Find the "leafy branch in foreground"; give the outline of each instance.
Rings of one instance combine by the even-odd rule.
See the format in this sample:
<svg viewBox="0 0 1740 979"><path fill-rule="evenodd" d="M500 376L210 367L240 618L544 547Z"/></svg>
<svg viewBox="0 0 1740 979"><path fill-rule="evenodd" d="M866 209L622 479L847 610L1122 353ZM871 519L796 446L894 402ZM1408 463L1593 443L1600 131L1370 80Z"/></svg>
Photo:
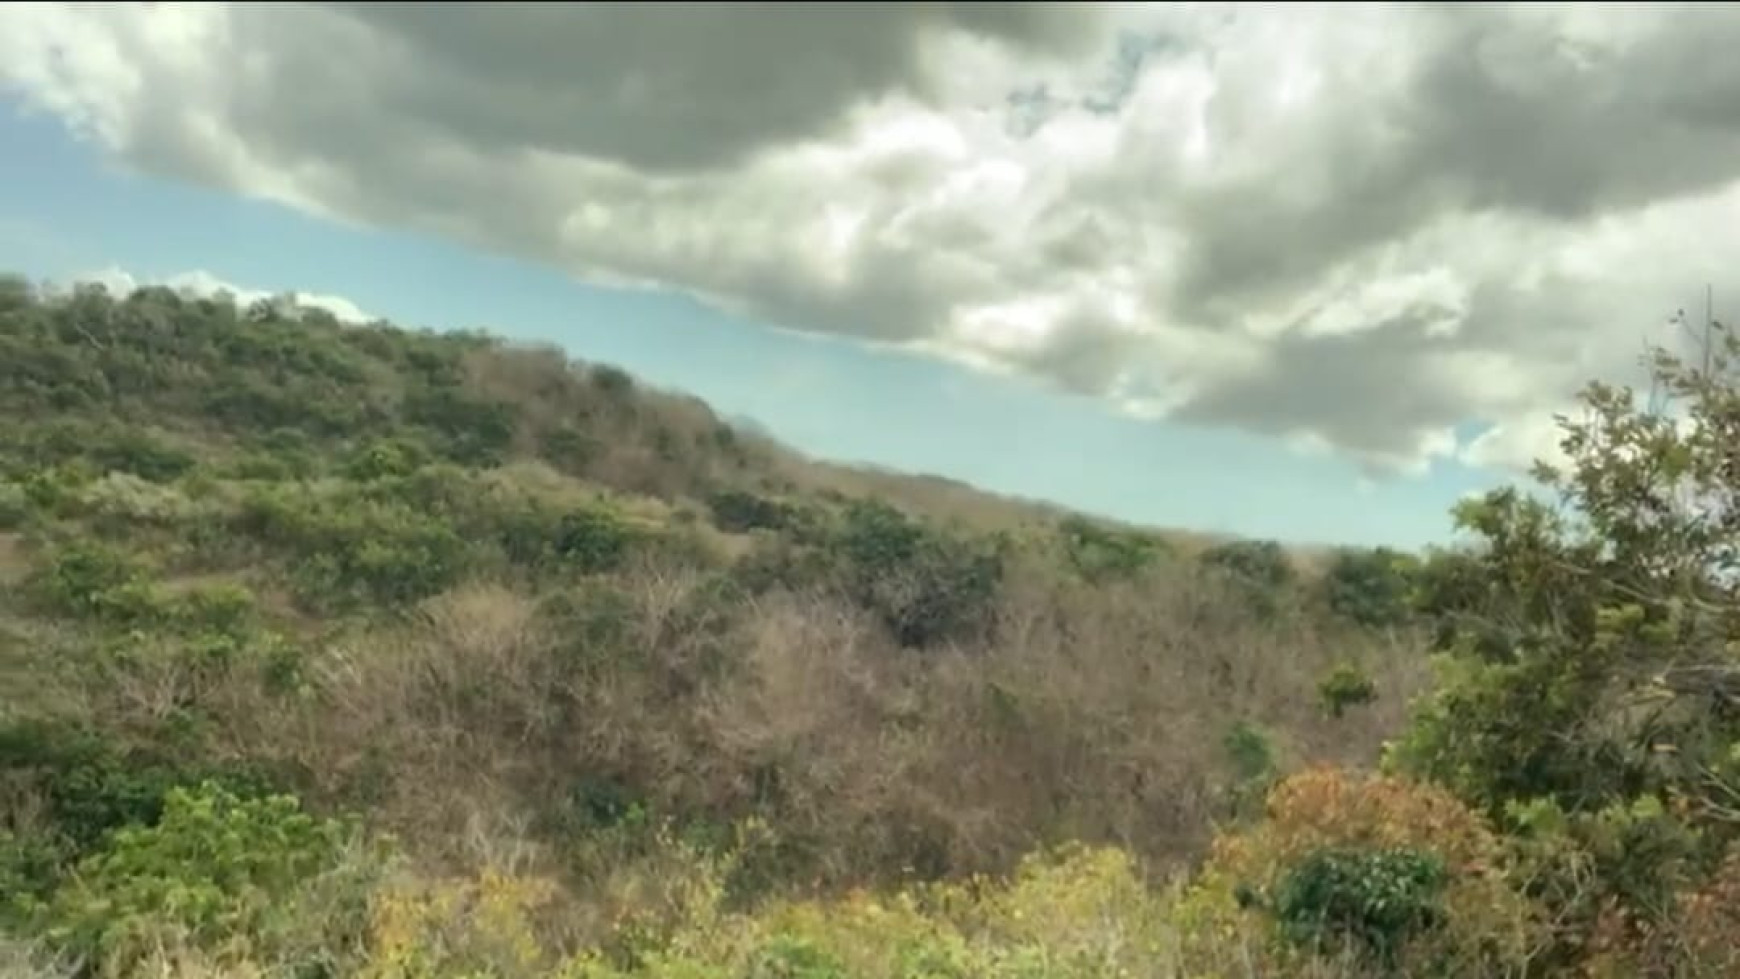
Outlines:
<svg viewBox="0 0 1740 979"><path fill-rule="evenodd" d="M1458 507L1457 523L1479 541L1468 557L1479 585L1447 603L1462 621L1438 663L1442 680L1388 757L1391 767L1443 783L1496 820L1558 871L1538 874L1536 890L1570 911L1561 956L1579 955L1602 928L1642 933L1682 913L1675 897L1705 880L1740 834L1740 644L1740 364L1740 343L1724 332L1704 365L1694 367L1659 349L1649 365L1672 410L1656 411L1628 388L1593 383L1583 393L1584 417L1562 419L1564 464L1536 466L1535 475L1560 505L1509 487ZM1573 886L1571 867L1594 868Z"/></svg>

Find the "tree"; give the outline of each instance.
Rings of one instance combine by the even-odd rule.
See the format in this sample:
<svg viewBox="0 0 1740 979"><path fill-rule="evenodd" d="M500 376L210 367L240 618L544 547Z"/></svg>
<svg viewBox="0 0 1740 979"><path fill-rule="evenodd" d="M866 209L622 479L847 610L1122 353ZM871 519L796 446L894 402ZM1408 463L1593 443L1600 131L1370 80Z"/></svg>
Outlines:
<svg viewBox="0 0 1740 979"><path fill-rule="evenodd" d="M1659 921L1671 912L1673 892L1692 886L1740 833L1740 583L1740 342L1725 335L1700 367L1661 351L1652 354L1652 375L1676 410L1655 411L1630 389L1595 383L1583 391L1584 417L1560 419L1566 464L1535 467L1545 497L1506 487L1458 507L1455 520L1479 542L1464 554L1455 595L1438 595L1439 613L1456 622L1449 651L1438 659L1443 678L1387 761L1406 772L1441 782L1521 836L1556 834L1575 854L1555 865L1594 875L1576 887L1545 874L1540 884L1590 925L1600 905L1618 906L1636 922Z"/></svg>
<svg viewBox="0 0 1740 979"><path fill-rule="evenodd" d="M1409 555L1382 547L1370 550L1345 548L1336 553L1325 573L1323 585L1327 602L1333 611L1361 625L1379 627L1400 625L1408 619L1411 581L1417 564Z"/></svg>

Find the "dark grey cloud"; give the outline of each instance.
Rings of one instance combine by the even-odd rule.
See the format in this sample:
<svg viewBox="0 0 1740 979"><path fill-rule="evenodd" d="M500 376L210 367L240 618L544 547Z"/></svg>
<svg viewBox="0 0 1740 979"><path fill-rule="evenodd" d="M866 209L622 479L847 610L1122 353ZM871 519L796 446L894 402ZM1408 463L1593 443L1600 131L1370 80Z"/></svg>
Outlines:
<svg viewBox="0 0 1740 979"><path fill-rule="evenodd" d="M1449 431L1480 419L1530 432L1590 373L1628 370L1644 332L1725 268L1720 257L1740 239L1740 8L1719 5L1381 4L1300 6L1085 4L331 4L21 5L0 9L0 85L78 126L129 166L286 202L333 218L439 234L599 279L665 285L782 327L912 346L1133 407L1162 405L1181 419L1313 440L1377 466L1406 467L1451 450Z"/></svg>
<svg viewBox="0 0 1740 979"><path fill-rule="evenodd" d="M847 109L890 92L927 86L924 40L951 28L1037 54L1073 53L1095 34L1100 10L1044 4L846 2L825 4L749 3L543 3L425 4L337 3L320 5L369 25L391 44L384 61L403 70L382 72L364 92L378 112L423 122L461 141L583 155L638 168L688 170L729 165L767 147L831 134Z"/></svg>
<svg viewBox="0 0 1740 979"><path fill-rule="evenodd" d="M1489 210L1533 215L1550 222L1571 223L1729 184L1740 174L1740 59L1730 55L1740 37L1740 7L1713 4L1673 10L1625 5L1586 5L1582 16L1609 18L1594 36L1541 13L1521 19L1508 5L1436 5L1422 8L1407 22L1410 60L1394 77L1373 82L1349 73L1297 155L1236 183L1185 196L1181 209L1193 240L1179 300L1207 312L1266 297L1314 278L1364 249L1390 241L1445 214ZM1210 124L1235 138L1252 124L1248 88L1233 87L1210 102Z"/></svg>

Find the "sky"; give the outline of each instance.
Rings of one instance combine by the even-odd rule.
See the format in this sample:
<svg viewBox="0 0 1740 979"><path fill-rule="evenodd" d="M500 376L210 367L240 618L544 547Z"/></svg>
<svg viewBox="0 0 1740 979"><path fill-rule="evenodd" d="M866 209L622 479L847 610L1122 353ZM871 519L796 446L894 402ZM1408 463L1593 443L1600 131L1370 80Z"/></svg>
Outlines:
<svg viewBox="0 0 1740 979"><path fill-rule="evenodd" d="M699 397L813 455L935 474L1141 523L1294 541L1415 546L1449 537L1448 509L1461 495L1512 480L1555 444L1553 419L1591 378L1635 383L1641 346L1723 281L1740 225L1740 6L1669 4L700 4L17 3L0 6L0 268L43 279L299 293L346 316L544 341Z"/></svg>

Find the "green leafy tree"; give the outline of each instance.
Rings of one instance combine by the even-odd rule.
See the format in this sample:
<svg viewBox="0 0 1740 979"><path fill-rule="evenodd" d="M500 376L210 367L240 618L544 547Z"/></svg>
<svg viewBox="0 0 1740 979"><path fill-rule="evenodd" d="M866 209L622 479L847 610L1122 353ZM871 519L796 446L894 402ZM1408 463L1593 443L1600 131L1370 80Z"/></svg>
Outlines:
<svg viewBox="0 0 1740 979"><path fill-rule="evenodd" d="M1438 613L1452 619L1448 652L1437 661L1442 679L1388 759L1398 768L1444 783L1524 836L1557 834L1580 856L1560 865L1600 871L1577 887L1543 882L1586 924L1601 901L1616 901L1637 920L1661 920L1668 912L1670 891L1690 885L1736 836L1740 821L1740 586L1740 379L1734 371L1740 344L1726 337L1702 368L1660 352L1652 359L1655 383L1679 409L1671 413L1647 410L1632 390L1596 383L1584 391L1585 416L1563 421L1565 465L1536 467L1545 495L1505 488L1457 507L1456 520L1477 542L1437 584Z"/></svg>

